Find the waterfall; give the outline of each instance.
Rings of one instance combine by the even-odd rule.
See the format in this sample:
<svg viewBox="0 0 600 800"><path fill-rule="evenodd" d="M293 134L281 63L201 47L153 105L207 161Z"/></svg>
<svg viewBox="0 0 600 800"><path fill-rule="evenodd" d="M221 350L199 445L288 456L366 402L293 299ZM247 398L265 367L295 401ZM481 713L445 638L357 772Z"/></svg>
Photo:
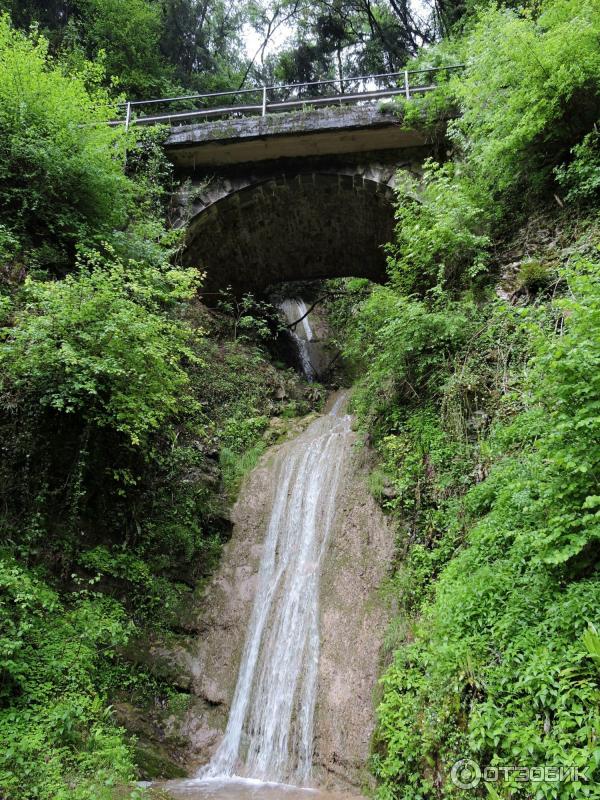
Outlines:
<svg viewBox="0 0 600 800"><path fill-rule="evenodd" d="M310 781L313 745L313 721L316 697L319 653L319 595L321 567L336 509L336 497L345 459L350 447L350 417L340 412L344 398L340 396L329 413L316 420L298 437L280 450L278 457L276 490L265 537L256 593L226 731L210 763L199 772L200 778L225 777L241 774L246 777L305 785Z"/></svg>
<svg viewBox="0 0 600 800"><path fill-rule="evenodd" d="M314 338L308 315L308 310L304 301L300 298L286 298L280 302L279 307L289 325L301 320L295 329L290 329L290 334L295 346L303 373L309 381L314 381L318 376L311 357L312 353L310 344Z"/></svg>

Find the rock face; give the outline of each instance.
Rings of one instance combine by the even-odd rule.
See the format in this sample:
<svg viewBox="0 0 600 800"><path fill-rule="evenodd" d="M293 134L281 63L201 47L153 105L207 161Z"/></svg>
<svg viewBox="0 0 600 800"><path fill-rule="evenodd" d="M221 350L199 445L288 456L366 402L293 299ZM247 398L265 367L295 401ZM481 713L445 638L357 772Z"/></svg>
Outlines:
<svg viewBox="0 0 600 800"><path fill-rule="evenodd" d="M361 786L370 780L365 768L374 726L375 695L380 667L380 651L389 616L380 588L387 575L393 554L394 538L386 519L368 491L366 484L366 466L355 450L338 502L338 512L321 580L321 645L316 727L315 773L318 783L328 788L346 784Z"/></svg>
<svg viewBox="0 0 600 800"><path fill-rule="evenodd" d="M366 489L366 467L360 457L360 451L354 450L342 478L334 526L325 558L320 592L320 625L321 643L315 728L314 779L319 786L330 788L361 787L366 781L365 768L374 721L373 695L376 684L382 640L387 621L387 611L378 591L386 575L393 548L393 535L382 513ZM246 480L232 513L233 535L225 547L220 567L207 586L197 641L191 650L192 702L183 720L173 721L178 734L189 741L189 760L193 771L210 759L224 731L233 694L255 592L264 536L274 494L274 461L284 443L270 449Z"/></svg>

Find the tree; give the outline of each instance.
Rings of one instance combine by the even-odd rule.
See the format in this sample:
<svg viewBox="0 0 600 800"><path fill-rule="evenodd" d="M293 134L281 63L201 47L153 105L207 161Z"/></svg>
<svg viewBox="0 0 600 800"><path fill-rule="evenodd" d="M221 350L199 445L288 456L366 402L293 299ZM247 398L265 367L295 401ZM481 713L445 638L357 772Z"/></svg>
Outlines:
<svg viewBox="0 0 600 800"><path fill-rule="evenodd" d="M29 38L12 28L6 15L0 18L0 213L2 221L0 227L6 241L13 241L7 260L22 260L28 253L29 268L49 267L56 271L66 269L78 243L105 236L124 222L131 186L123 174L122 131L105 125L116 111L107 94L98 84L103 74L91 65L83 65L78 73L67 76L51 62L47 40L39 36Z"/></svg>
<svg viewBox="0 0 600 800"><path fill-rule="evenodd" d="M0 0L0 9L8 11L15 26L26 32L36 24L49 41L50 52L75 68L83 60L101 60L104 64L108 83L132 98L142 99L181 93L182 88L205 90L213 88L229 88L238 78L244 62L241 32L246 16L246 3L231 4L221 0L76 0L69 2L62 0L46 3L35 0Z"/></svg>
<svg viewBox="0 0 600 800"><path fill-rule="evenodd" d="M164 59L174 66L176 79L184 85L203 91L233 88L239 79L244 66L243 44L241 32L246 19L246 3L228 3L223 0L163 0L163 26L160 47Z"/></svg>
<svg viewBox="0 0 600 800"><path fill-rule="evenodd" d="M277 0L273 3L256 6L250 16L251 22L264 39L255 56L248 73L261 80L272 77L289 82L302 82L327 77L345 78L358 74L389 72L400 70L423 44L431 43L438 34L438 17L434 11L418 15L407 0L318 0L311 2L304 0ZM290 29L290 44L269 59L265 59L265 51L269 40L283 26Z"/></svg>

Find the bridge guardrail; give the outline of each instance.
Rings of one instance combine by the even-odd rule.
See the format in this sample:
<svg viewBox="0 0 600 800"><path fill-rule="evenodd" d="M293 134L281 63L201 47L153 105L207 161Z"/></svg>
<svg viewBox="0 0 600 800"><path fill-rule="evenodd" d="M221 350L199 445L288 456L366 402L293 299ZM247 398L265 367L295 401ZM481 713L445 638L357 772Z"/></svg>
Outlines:
<svg viewBox="0 0 600 800"><path fill-rule="evenodd" d="M111 121L112 126L124 125L127 130L132 124L183 124L189 120L258 115L263 116L301 108L363 103L403 95L407 100L436 88L436 76L449 74L453 71L463 69L464 64L418 70L405 70L396 72L283 85L277 85L156 99L127 101L119 105L125 110L124 119ZM152 106L158 113L136 113L138 109L147 111ZM228 105L223 105L229 100L233 101Z"/></svg>

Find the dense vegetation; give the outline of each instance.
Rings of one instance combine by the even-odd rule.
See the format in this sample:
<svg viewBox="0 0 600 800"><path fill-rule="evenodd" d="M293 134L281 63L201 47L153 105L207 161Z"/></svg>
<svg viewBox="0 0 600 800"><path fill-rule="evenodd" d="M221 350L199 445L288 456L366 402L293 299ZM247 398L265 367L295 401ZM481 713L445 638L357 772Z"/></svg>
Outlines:
<svg viewBox="0 0 600 800"><path fill-rule="evenodd" d="M600 222L598 218L600 154L596 124L600 110L600 4L550 0L530 13L489 7L474 14L462 35L423 53L421 63L467 62L466 71L403 113L435 134L439 112L461 112L448 128L454 151L450 162L428 164L422 185L408 177L399 184L396 239L388 248L390 285L371 290L354 281L349 287L354 296L334 307L347 355L357 366L356 409L382 457L371 487L399 523L398 560L388 589L401 609L388 637L393 660L383 678L373 765L381 798L481 797L564 798L598 797L600 769L600 575L598 571L600 444ZM512 772L503 781L460 787L451 779L452 764L467 757L481 766L577 766L585 776L579 780L523 782Z"/></svg>
<svg viewBox="0 0 600 800"><path fill-rule="evenodd" d="M136 0L0 0L0 11L8 11L15 26L24 31L36 26L49 41L50 50L73 68L87 60L103 63L106 83L135 99L180 95L193 91L229 90L258 84L300 82L398 70L419 48L462 19L472 0L435 0L417 12L409 0L349 0L334 2L319 0Z"/></svg>
<svg viewBox="0 0 600 800"><path fill-rule="evenodd" d="M259 344L269 325L255 319L250 301L234 337L227 313L209 312L194 301L200 272L177 267L180 236L166 227L165 218L173 177L160 145L161 131L134 138L104 124L116 112L99 64L53 60L45 37L20 34L5 15L0 18L0 266L1 527L0 572L0 795L12 798L109 798L139 775L136 745L119 726L109 704L124 693L149 709L175 701L172 687L130 659L135 639L168 632L197 585L213 566L229 527L222 513L227 495L264 446L262 435L271 413L287 408L296 379L274 367Z"/></svg>

